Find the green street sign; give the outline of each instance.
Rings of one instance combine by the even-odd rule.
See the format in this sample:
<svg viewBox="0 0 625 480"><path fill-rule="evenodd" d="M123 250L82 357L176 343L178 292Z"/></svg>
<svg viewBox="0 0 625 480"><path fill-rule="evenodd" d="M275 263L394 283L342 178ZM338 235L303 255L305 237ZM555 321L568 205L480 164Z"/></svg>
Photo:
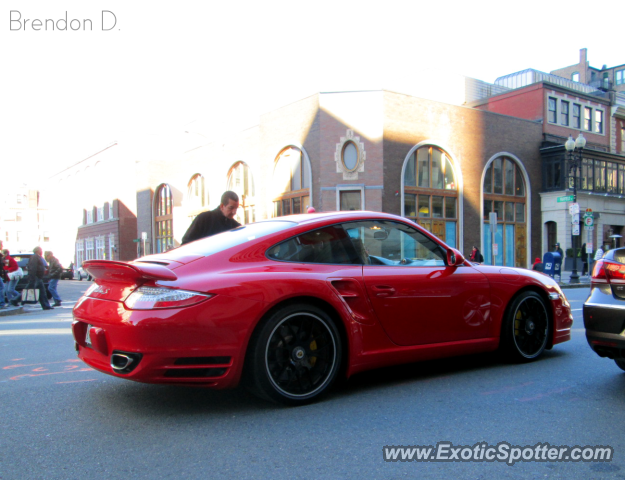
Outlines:
<svg viewBox="0 0 625 480"><path fill-rule="evenodd" d="M570 195L566 196L558 197L557 200L558 203L565 202L574 201L574 197L573 195Z"/></svg>

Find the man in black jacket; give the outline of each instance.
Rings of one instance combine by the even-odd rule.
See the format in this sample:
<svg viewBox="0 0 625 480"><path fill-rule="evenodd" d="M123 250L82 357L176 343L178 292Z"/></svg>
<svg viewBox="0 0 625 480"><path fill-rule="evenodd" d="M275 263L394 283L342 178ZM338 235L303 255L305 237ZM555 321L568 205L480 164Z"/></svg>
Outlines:
<svg viewBox="0 0 625 480"><path fill-rule="evenodd" d="M34 255L29 259L28 266L29 282L27 288L39 289L39 301L43 310L49 310L53 309L48 302L46 289L43 280L46 270L48 266L42 255L43 252L41 248L37 246L33 250Z"/></svg>
<svg viewBox="0 0 625 480"><path fill-rule="evenodd" d="M44 257L48 264L48 274L50 278L48 286L48 290L52 296L54 302L54 306L61 306L61 299L58 293L57 288L63 269L58 259L54 256L52 251L46 251Z"/></svg>
<svg viewBox="0 0 625 480"><path fill-rule="evenodd" d="M182 239L182 245L196 240L214 235L241 226L234 218L239 206L239 197L235 192L227 191L222 195L220 206L214 210L201 213L195 218Z"/></svg>

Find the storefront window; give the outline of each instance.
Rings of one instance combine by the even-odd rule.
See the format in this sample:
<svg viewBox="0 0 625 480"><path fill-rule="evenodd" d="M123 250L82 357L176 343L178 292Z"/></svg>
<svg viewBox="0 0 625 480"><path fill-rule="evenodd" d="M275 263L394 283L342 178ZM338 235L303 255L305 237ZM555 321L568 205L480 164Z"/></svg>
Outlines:
<svg viewBox="0 0 625 480"><path fill-rule="evenodd" d="M273 216L275 217L293 214L306 213L307 208L311 206L310 201L310 179L302 150L292 146L281 151L276 158L273 176L274 208ZM345 166L351 165L355 168L357 160L357 153L353 144L348 142L343 150Z"/></svg>
<svg viewBox="0 0 625 480"><path fill-rule="evenodd" d="M498 246L495 255L495 264L522 267L527 267L526 216L526 189L521 170L513 159L503 156L495 159L487 168L483 187L484 201L483 211L484 219L484 249L483 253L486 264L493 264L492 233L489 217L490 212L497 212L497 223L494 243Z"/></svg>
<svg viewBox="0 0 625 480"><path fill-rule="evenodd" d="M236 220L243 225L246 224L256 222L255 197L255 190L253 178L251 170L247 164L243 162L237 162L230 170L228 176L228 190L234 191L239 197L239 208L235 217Z"/></svg>
<svg viewBox="0 0 625 480"><path fill-rule="evenodd" d="M164 183L158 189L156 195L155 230L156 235L155 242L156 253L162 253L174 247L173 230L173 200L170 187Z"/></svg>
<svg viewBox="0 0 625 480"><path fill-rule="evenodd" d="M452 247L457 247L457 206L458 196L456 179L450 156L443 150L434 146L422 146L410 155L405 166L404 177L404 216L410 218L436 235Z"/></svg>

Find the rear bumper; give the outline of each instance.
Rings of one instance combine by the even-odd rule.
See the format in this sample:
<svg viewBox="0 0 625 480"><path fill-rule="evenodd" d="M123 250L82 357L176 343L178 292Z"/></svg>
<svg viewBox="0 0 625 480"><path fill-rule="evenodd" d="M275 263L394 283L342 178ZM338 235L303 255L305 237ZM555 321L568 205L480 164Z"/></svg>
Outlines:
<svg viewBox="0 0 625 480"><path fill-rule="evenodd" d="M587 341L592 349L600 356L614 359L625 358L625 301L614 297L609 287L602 286L593 288L589 297L583 307L583 315Z"/></svg>
<svg viewBox="0 0 625 480"><path fill-rule="evenodd" d="M74 309L73 331L79 358L98 371L120 378L146 383L194 385L219 389L235 387L239 382L244 361L247 342L260 308L257 302L221 296L217 296L201 304L185 308L142 311L129 311L119 302L90 298L83 299ZM115 355L129 355L135 359L129 369L119 369L119 357L111 358ZM90 341L87 342L88 325Z"/></svg>
<svg viewBox="0 0 625 480"><path fill-rule="evenodd" d="M105 355L92 348L78 345L78 356L87 364L98 371L117 377L144 383L190 385L222 389L235 387L239 383L240 373L235 367L241 360L236 351L230 352L218 351L211 349L196 353L198 357L190 357L184 356L186 352L156 352L144 353L134 369L128 373L117 373L111 365L112 356L119 353L135 353L116 350L112 351L110 355ZM215 355L215 353L230 353L233 355Z"/></svg>
<svg viewBox="0 0 625 480"><path fill-rule="evenodd" d="M571 339L571 330L573 323L573 315L569 304L561 295L559 299L552 300L552 305L554 317L554 327L551 345L554 345L568 341Z"/></svg>
<svg viewBox="0 0 625 480"><path fill-rule="evenodd" d="M612 359L625 359L625 336L618 334L612 334L601 332L586 330L586 337L591 348L601 357L606 357Z"/></svg>

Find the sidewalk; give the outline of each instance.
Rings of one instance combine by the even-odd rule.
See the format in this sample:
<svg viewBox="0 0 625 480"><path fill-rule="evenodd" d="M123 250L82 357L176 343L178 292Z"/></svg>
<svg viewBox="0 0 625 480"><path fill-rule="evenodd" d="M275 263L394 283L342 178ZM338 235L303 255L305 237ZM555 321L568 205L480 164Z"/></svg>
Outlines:
<svg viewBox="0 0 625 480"><path fill-rule="evenodd" d="M573 284L569 283L571 272L565 270L562 274L562 278L558 283L561 288L590 288L590 276L579 276L579 283ZM5 308L0 308L0 317L33 312L33 311L42 310L39 304L28 305L15 307L10 305Z"/></svg>
<svg viewBox="0 0 625 480"><path fill-rule="evenodd" d="M558 283L561 288L590 288L590 275L579 275L579 283L570 284L571 271L562 271L561 279Z"/></svg>
<svg viewBox="0 0 625 480"><path fill-rule="evenodd" d="M21 305L16 307L16 306L9 305L9 306L4 308L0 308L0 317L20 314L29 313L37 311L42 311L42 307L38 304L30 304L23 306Z"/></svg>
<svg viewBox="0 0 625 480"><path fill-rule="evenodd" d="M17 307L10 305L7 306L9 307L1 308L0 309L0 317L5 316L17 314L25 313L25 310L23 306L17 306Z"/></svg>

